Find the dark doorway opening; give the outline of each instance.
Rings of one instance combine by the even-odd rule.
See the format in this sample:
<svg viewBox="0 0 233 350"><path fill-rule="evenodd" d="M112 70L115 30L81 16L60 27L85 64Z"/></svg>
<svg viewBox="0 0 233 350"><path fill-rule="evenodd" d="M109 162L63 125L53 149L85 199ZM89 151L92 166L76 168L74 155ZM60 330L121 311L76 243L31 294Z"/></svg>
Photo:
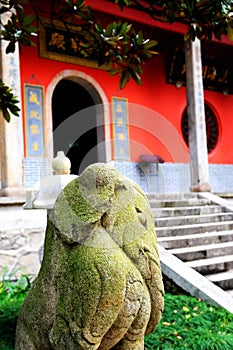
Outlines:
<svg viewBox="0 0 233 350"><path fill-rule="evenodd" d="M57 85L53 92L52 103L53 129L54 156L59 151L64 151L71 162L71 173L79 175L87 165L98 162L97 149L97 139L96 114L94 106L95 104L89 92L81 85L74 81L66 79L62 79ZM65 128L66 132L56 132L56 129L62 131L64 123L70 116L74 116L75 122L71 130ZM80 134L80 130L84 130L81 135ZM75 138L75 129L76 131L77 138Z"/></svg>

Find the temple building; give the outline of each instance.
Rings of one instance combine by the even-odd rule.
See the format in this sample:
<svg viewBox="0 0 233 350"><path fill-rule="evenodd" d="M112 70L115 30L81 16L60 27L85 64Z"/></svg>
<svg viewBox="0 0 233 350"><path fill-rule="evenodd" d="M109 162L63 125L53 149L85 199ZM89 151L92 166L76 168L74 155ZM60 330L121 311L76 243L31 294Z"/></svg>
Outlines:
<svg viewBox="0 0 233 350"><path fill-rule="evenodd" d="M93 7L96 17L105 23L121 20L131 23L147 37L157 41L157 54L143 65L142 86L137 85L134 81L130 81L123 90L119 89L119 77L110 75L106 66L99 67L95 59L91 60L81 56L77 48L77 41L82 39L82 34L74 29L68 35L59 21L54 28L44 22L35 41L36 47L24 47L12 54L5 55L5 43L1 41L1 72L3 81L13 88L21 103L21 114L19 118L12 116L10 124L0 118L0 134L1 196L17 196L37 186L41 178L51 173L51 162L58 151L63 151L71 160L71 173L78 175L87 165L97 162L111 163L124 174L136 181L144 190L164 193L189 192L191 187L190 170L189 131L187 112L186 67L184 48L184 34L188 27L177 23L172 25L156 21L136 10L127 8L121 11L118 6L106 0L88 1ZM224 36L221 41L201 42L202 66L201 70L204 89L204 101L210 189L215 193L233 192L233 140L232 136L233 124L233 69L232 64L233 44ZM196 132L201 134L203 130L199 127Z"/></svg>

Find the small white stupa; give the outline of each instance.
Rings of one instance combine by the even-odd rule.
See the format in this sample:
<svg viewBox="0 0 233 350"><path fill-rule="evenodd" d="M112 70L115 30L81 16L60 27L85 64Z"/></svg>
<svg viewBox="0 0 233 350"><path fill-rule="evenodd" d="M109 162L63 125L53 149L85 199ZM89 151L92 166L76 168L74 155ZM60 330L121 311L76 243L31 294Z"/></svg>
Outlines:
<svg viewBox="0 0 233 350"><path fill-rule="evenodd" d="M77 175L71 175L70 173L71 163L69 159L65 155L63 151L58 151L56 157L52 160L53 175L48 176L43 179L40 183L39 190L35 198L32 203L32 207L36 209L52 209L56 200L58 196L66 185L74 179L77 178Z"/></svg>

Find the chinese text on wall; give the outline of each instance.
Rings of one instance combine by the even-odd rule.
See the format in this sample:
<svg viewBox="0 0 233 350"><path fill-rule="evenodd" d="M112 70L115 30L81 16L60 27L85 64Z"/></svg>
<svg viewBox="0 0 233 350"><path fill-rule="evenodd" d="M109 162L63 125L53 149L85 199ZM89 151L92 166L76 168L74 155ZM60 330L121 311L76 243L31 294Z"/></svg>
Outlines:
<svg viewBox="0 0 233 350"><path fill-rule="evenodd" d="M42 86L32 85L26 83L24 87L25 105L25 118L26 140L26 157L44 157L44 90Z"/></svg>
<svg viewBox="0 0 233 350"><path fill-rule="evenodd" d="M130 159L129 142L129 138L128 115L128 110L127 99L123 98L112 97L112 104L113 126L113 132L114 154L114 159L128 160Z"/></svg>

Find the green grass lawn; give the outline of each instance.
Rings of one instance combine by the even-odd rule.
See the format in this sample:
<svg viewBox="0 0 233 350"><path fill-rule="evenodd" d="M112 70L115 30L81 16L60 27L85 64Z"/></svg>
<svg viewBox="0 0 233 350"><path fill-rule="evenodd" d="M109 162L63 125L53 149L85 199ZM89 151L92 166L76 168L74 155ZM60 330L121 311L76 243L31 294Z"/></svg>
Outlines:
<svg viewBox="0 0 233 350"><path fill-rule="evenodd" d="M191 349L200 350L222 350L233 349L233 315L221 308L217 308L206 304L206 303L184 294L178 292L175 294L168 292L165 295L165 307L162 319L155 332L145 338L145 350L169 350L173 349L178 350ZM22 277L18 282L6 282L0 283L0 350L14 350L15 333L17 318L21 305L29 289L30 285L27 277Z"/></svg>
<svg viewBox="0 0 233 350"><path fill-rule="evenodd" d="M177 295L166 293L165 298L165 306L162 319L155 332L145 338L145 349L152 350L168 350L173 349L178 350L191 349L200 350L222 350L233 349L233 315L224 309L211 306L197 299L183 294Z"/></svg>

